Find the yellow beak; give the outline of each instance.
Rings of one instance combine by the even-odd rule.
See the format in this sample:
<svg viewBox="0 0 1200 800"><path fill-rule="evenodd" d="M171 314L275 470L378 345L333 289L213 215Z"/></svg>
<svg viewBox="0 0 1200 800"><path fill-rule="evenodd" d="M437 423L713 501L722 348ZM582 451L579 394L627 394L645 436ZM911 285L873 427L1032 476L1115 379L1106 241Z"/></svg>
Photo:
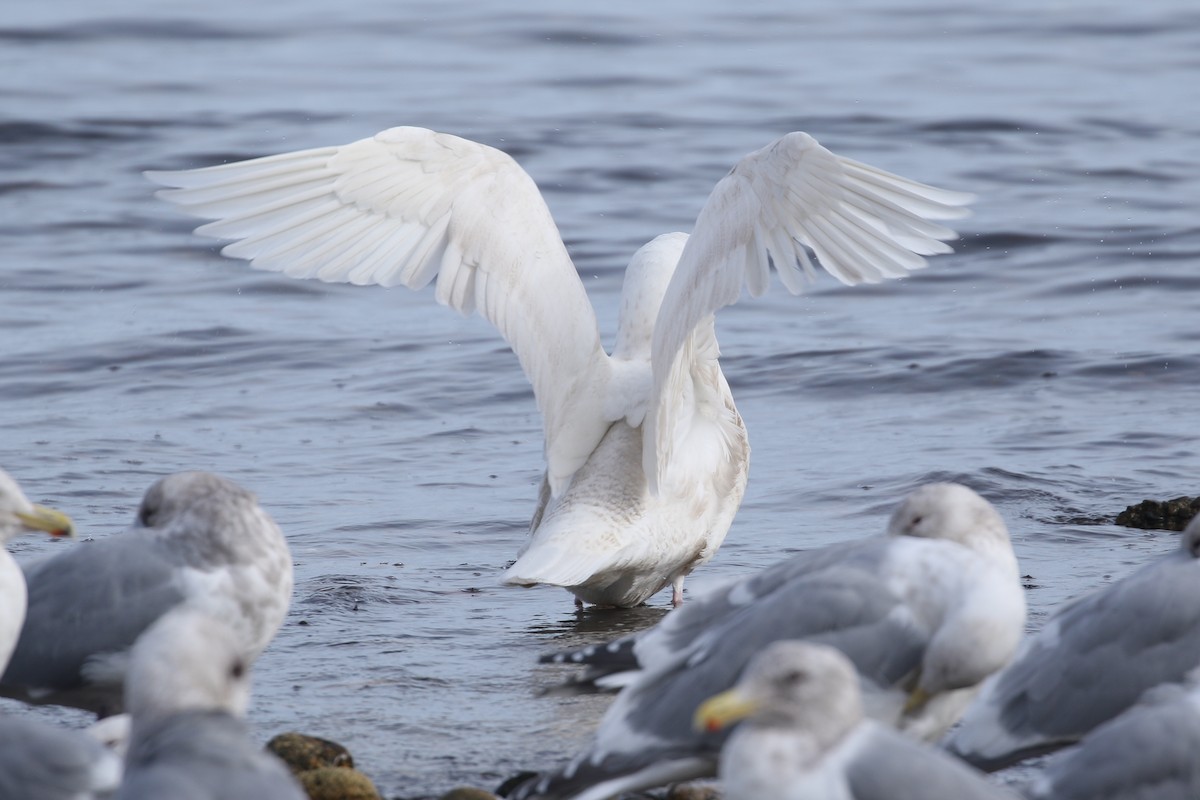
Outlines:
<svg viewBox="0 0 1200 800"><path fill-rule="evenodd" d="M56 537L73 537L75 534L73 522L67 515L59 511L40 505L34 504L30 513L17 512L16 516L28 529L44 531Z"/></svg>
<svg viewBox="0 0 1200 800"><path fill-rule="evenodd" d="M716 732L753 714L761 708L761 703L747 696L735 687L708 699L699 706L693 717L693 727L699 731Z"/></svg>
<svg viewBox="0 0 1200 800"><path fill-rule="evenodd" d="M910 692L903 708L903 713L907 715L921 709L933 696L923 689L919 687Z"/></svg>

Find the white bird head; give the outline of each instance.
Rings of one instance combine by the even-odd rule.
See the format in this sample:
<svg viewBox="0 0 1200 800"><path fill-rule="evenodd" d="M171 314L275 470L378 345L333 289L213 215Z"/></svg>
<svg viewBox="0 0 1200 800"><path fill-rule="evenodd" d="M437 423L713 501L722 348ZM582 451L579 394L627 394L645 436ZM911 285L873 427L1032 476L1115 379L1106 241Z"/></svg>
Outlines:
<svg viewBox="0 0 1200 800"><path fill-rule="evenodd" d="M696 711L693 724L699 729L714 731L746 718L756 726L823 730L836 739L863 719L861 695L856 670L848 658L834 648L810 642L795 640L775 642L756 655L747 665L735 687L704 702Z"/></svg>
<svg viewBox="0 0 1200 800"><path fill-rule="evenodd" d="M126 704L136 726L145 721L184 711L222 711L238 717L244 716L249 703L249 654L243 652L233 631L228 625L210 615L184 606L163 616L140 636L132 649L125 687Z"/></svg>
<svg viewBox="0 0 1200 800"><path fill-rule="evenodd" d="M4 544L23 531L38 530L47 532L54 536L72 536L74 532L72 521L64 514L56 510L32 503L27 498L15 480L5 470L0 470L0 545Z"/></svg>
<svg viewBox="0 0 1200 800"><path fill-rule="evenodd" d="M955 542L992 558L1016 564L1007 527L993 505L968 487L954 483L932 483L920 487L909 495L892 515L888 527L888 535L947 540Z"/></svg>
<svg viewBox="0 0 1200 800"><path fill-rule="evenodd" d="M688 238L688 234L676 232L660 235L643 246L636 252L626 270L623 285L617 339L613 354L615 358L649 360L653 331L663 299Z"/></svg>

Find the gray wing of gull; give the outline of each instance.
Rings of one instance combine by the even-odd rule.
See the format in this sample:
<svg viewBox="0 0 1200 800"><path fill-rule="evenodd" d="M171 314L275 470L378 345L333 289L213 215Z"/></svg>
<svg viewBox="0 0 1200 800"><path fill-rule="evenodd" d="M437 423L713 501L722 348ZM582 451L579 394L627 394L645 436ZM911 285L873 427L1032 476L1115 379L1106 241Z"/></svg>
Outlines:
<svg viewBox="0 0 1200 800"><path fill-rule="evenodd" d="M221 712L193 712L174 714L159 722L133 745L127 758L126 775L114 800L146 800L164 798L175 800L307 800L307 796L282 762L250 740L241 721Z"/></svg>
<svg viewBox="0 0 1200 800"><path fill-rule="evenodd" d="M75 800L103 792L111 792L120 781L120 759L81 731L59 728L36 719L11 715L0 716L0 797L27 800Z"/></svg>
<svg viewBox="0 0 1200 800"><path fill-rule="evenodd" d="M928 638L897 597L884 587L872 572L850 565L829 568L802 580L795 579L733 613L693 641L693 647L681 654L674 665L648 671L636 685L630 687L613 705L626 709L630 724L668 741L678 738L680 731L689 732L694 709L705 699L732 686L751 657L772 641L806 638L838 648L850 658L863 678L882 688L901 682L919 667Z"/></svg>
<svg viewBox="0 0 1200 800"><path fill-rule="evenodd" d="M956 759L928 746L922 745L892 730L874 725L862 748L845 766L846 779L853 800L928 800L935 797L950 800L1017 800L1017 796L987 781L986 777Z"/></svg>
<svg viewBox="0 0 1200 800"><path fill-rule="evenodd" d="M69 692L84 687L83 667L86 660L94 655L126 652L144 629L185 598L177 574L185 564L183 554L173 551L163 539L147 529L132 529L103 540L82 543L67 552L35 563L26 568L29 597L28 612L16 650L0 681L0 693L28 700L31 690L40 696L44 690ZM111 689L118 706L110 706L106 700L97 699L104 709L85 703L82 707L109 712L119 711L120 686ZM40 698L54 703L53 694Z"/></svg>
<svg viewBox="0 0 1200 800"><path fill-rule="evenodd" d="M663 652L677 652L687 648L716 625L739 614L743 607L785 589L791 583L836 565L852 566L868 570L875 568L883 558L891 539L884 536L877 536L799 553L778 564L734 582L718 587L710 592L691 600L657 626L640 637L636 648L642 668L653 668Z"/></svg>
<svg viewBox="0 0 1200 800"><path fill-rule="evenodd" d="M1189 800L1200 796L1200 760L1195 756L1200 750L1200 710L1180 686L1165 686L1151 691L1145 700L1092 732L1076 747L1055 758L1034 785L1033 797L1066 800L1125 800L1154 797L1158 800Z"/></svg>
<svg viewBox="0 0 1200 800"><path fill-rule="evenodd" d="M1200 562L1179 550L1109 586L1075 600L1055 615L1039 633L1026 642L1011 665L990 681L949 741L950 748L970 761L996 768L1019 758L1020 753L1072 742L1132 705L1145 690L1162 683L1179 681L1200 662ZM1014 753L976 757L968 743L990 718L998 719L1001 729L1025 744Z"/></svg>
<svg viewBox="0 0 1200 800"><path fill-rule="evenodd" d="M694 732L691 716L703 700L734 685L746 663L763 646L782 639L807 638L834 646L847 654L867 681L876 681L879 686L890 686L911 675L920 663L928 639L897 598L862 564L844 563L780 585L779 590L731 609L727 616L670 661L643 673L640 679L619 694L601 722L594 745L566 768L529 783L513 796L515 800L531 797L555 798L575 796L588 787L652 770L655 764L676 764L691 771L688 777L711 775L727 732L717 734ZM632 782L620 784L627 791L659 784Z"/></svg>

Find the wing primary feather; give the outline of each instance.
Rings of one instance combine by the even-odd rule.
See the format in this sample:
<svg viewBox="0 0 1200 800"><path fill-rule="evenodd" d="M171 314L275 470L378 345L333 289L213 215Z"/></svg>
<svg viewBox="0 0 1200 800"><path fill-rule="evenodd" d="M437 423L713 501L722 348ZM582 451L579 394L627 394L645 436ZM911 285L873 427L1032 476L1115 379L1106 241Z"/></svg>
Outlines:
<svg viewBox="0 0 1200 800"><path fill-rule="evenodd" d="M889 236L914 236L919 238L940 241L957 239L957 233L951 229L915 215L906 209L881 197L872 194L869 187L861 187L853 182L848 182L846 186L847 191L842 199L844 213L853 214L865 224L870 226Z"/></svg>
<svg viewBox="0 0 1200 800"><path fill-rule="evenodd" d="M344 265L340 271L334 272L333 265L322 265L317 270L293 270L290 265L282 264L278 268L293 277L304 278L316 277L320 274L323 280L345 281L358 285L367 285L373 283L387 287L400 282L403 277L399 268L405 263L404 257L417 243L421 231L419 227L394 228L379 220L375 225L368 227L354 246L338 260Z"/></svg>
<svg viewBox="0 0 1200 800"><path fill-rule="evenodd" d="M208 218L245 213L281 199L290 199L298 192L315 185L328 185L329 172L324 166L318 166L300 173L282 175L275 180L263 182L250 181L240 182L231 186L210 186L182 189L164 189L156 193L160 198L181 205L194 215ZM242 187L240 192L233 187Z"/></svg>
<svg viewBox="0 0 1200 800"><path fill-rule="evenodd" d="M345 220L329 238L328 245L315 247L305 256L304 263L295 265L297 271L302 267L306 272L312 270L316 271L316 276L323 281L338 281L351 269L347 262L355 252L360 252L365 239L371 239L367 232L376 228L377 220L347 211Z"/></svg>
<svg viewBox="0 0 1200 800"><path fill-rule="evenodd" d="M270 156L189 170L176 170L164 171L154 170L143 172L148 179L158 184L184 190L234 185L239 183L291 173L319 165L326 165L340 148L334 147L325 147ZM161 191L157 195L178 203L182 202L175 198L185 196Z"/></svg>
<svg viewBox="0 0 1200 800"><path fill-rule="evenodd" d="M275 226L264 230L262 234L246 238L227 246L224 255L245 258L261 257L269 259L280 258L312 243L320 243L330 235L342 228L357 216L353 211L331 201L327 206L315 208L296 222Z"/></svg>
<svg viewBox="0 0 1200 800"><path fill-rule="evenodd" d="M887 200L912 214L934 219L955 219L969 215L969 210L959 205L949 205L892 182L886 182L876 179L874 175L860 171L848 170L848 178L852 181L856 179L859 184L866 187L870 194Z"/></svg>
<svg viewBox="0 0 1200 800"><path fill-rule="evenodd" d="M196 228L196 234L217 238L234 239L247 238L281 226L299 224L315 218L321 210L330 208L338 201L325 189L319 187L297 195L287 200L280 200L265 207L219 219Z"/></svg>
<svg viewBox="0 0 1200 800"><path fill-rule="evenodd" d="M907 194L921 197L941 206L950 216L934 218L956 219L971 213L964 207L978 199L972 193L941 189L894 174L850 158L838 157L839 162L852 174L856 174L869 183L892 188Z"/></svg>
<svg viewBox="0 0 1200 800"><path fill-rule="evenodd" d="M824 269L844 284L851 285L862 282L876 282L855 265L853 255L844 249L829 236L821 224L809 226L807 231L809 242Z"/></svg>
<svg viewBox="0 0 1200 800"><path fill-rule="evenodd" d="M343 275L345 280L351 284L363 286L375 283L386 285L381 281L376 279L374 269L375 263L366 255L367 251L377 248L379 243L388 239L391 227L385 217L377 216L363 216L368 223L358 236L353 245L337 258L338 274Z"/></svg>
<svg viewBox="0 0 1200 800"><path fill-rule="evenodd" d="M436 264L424 263L412 257L426 233L426 229L422 226L413 223L390 229L386 238L368 258L367 264L373 279L382 286L389 287L399 285L412 289L424 288L436 274Z"/></svg>
<svg viewBox="0 0 1200 800"><path fill-rule="evenodd" d="M911 272L925 267L927 263L924 258L910 250L898 246L880 235L878 231L860 224L853 217L846 215L833 215L827 220L826 229L831 235L836 235L843 244L861 258L872 265L887 277L903 277Z"/></svg>
<svg viewBox="0 0 1200 800"><path fill-rule="evenodd" d="M366 217L350 214L348 218L330 238L327 244L313 248L295 268L302 269L322 281L333 282L345 279L348 270L347 256L354 251L369 230L373 229L375 221Z"/></svg>

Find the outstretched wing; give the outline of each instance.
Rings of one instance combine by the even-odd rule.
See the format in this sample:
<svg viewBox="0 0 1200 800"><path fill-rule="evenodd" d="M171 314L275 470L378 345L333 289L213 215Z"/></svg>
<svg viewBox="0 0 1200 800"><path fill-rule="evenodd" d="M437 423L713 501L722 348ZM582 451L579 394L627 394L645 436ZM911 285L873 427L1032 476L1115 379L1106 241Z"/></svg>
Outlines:
<svg viewBox="0 0 1200 800"><path fill-rule="evenodd" d="M716 186L699 215L668 288L654 328L652 351L654 391L648 408L643 467L653 486L661 481L679 433L689 429L688 408L672 399L691 396L692 376L687 358L681 358L698 326L709 325L716 310L737 301L744 283L754 297L761 295L767 287L772 263L786 288L795 295L817 274L806 248L813 250L825 270L847 285L904 276L927 265L924 256L952 251L943 241L957 237L954 231L928 220L962 218L973 195L930 187L833 154L804 132L793 132L742 159Z"/></svg>
<svg viewBox="0 0 1200 800"><path fill-rule="evenodd" d="M485 145L420 128L398 127L344 146L319 148L189 171L145 173L153 181L176 188L160 191L159 196L200 217L216 220L197 229L197 233L235 241L221 250L225 256L248 259L254 267L322 281L422 288L437 278L436 299L466 315L475 309L507 339L532 384L544 420L549 478L555 494L586 459L608 426L601 411L610 362L601 345L594 312L545 203L532 179L508 155Z"/></svg>

